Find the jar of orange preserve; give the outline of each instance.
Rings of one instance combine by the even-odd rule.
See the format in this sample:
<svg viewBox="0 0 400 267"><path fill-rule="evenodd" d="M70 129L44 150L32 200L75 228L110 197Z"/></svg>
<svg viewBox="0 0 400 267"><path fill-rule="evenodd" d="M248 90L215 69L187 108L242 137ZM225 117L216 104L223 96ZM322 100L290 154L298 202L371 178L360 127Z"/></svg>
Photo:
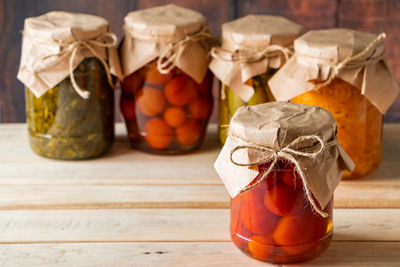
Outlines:
<svg viewBox="0 0 400 267"><path fill-rule="evenodd" d="M292 102L321 106L333 113L338 125L338 140L356 164L355 170L351 173L345 171L344 178L360 178L375 170L379 166L382 155L382 125L383 115L398 95L399 88L391 71L384 58L384 34L379 35L343 29L332 29L328 30L311 31L295 40L294 45L295 54L285 67L281 69L269 83L274 96L279 100L288 100L292 98Z"/></svg>
<svg viewBox="0 0 400 267"><path fill-rule="evenodd" d="M122 83L121 110L125 120L130 141L133 146L147 152L162 154L176 154L189 152L197 148L201 145L211 113L213 100L211 90L212 76L208 69L208 65L210 60L209 51L215 42L208 29L206 19L198 12L172 5L168 5L129 13L125 18L125 30L126 36L120 50L123 72L125 77Z"/></svg>
<svg viewBox="0 0 400 267"><path fill-rule="evenodd" d="M332 216L333 192L340 180L344 169L351 170L355 165L336 141L336 124L332 115L327 111L319 107L283 102L272 102L264 104L239 108L231 120L227 140L215 163L215 167L231 196L231 211L230 232L233 243L244 253L259 260L277 263L291 263L313 259L326 250L332 240Z"/></svg>

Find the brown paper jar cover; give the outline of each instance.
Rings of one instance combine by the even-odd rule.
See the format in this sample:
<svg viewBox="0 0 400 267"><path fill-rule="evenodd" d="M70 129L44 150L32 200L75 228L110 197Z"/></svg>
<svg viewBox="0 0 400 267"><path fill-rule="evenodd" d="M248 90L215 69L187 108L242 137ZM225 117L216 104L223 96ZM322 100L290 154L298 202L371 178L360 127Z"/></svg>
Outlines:
<svg viewBox="0 0 400 267"><path fill-rule="evenodd" d="M88 45L104 60L108 62L111 73L121 78L118 54L114 47L99 45L96 43L103 43L109 36L109 25L108 21L100 17L92 15L57 11L53 11L37 17L33 17L25 19L23 35L21 60L19 70L17 77L23 83L34 93L36 97L39 97L65 79L69 75L70 61L72 49L76 44L78 48L72 64L73 71L85 58L94 57L93 52L77 42L84 42ZM91 43L93 40L96 44Z"/></svg>
<svg viewBox="0 0 400 267"><path fill-rule="evenodd" d="M358 88L361 92L382 114L386 112L399 93L399 86L389 66L384 57L385 49L383 39L374 34L346 29L327 29L308 32L294 41L294 54L290 60L270 79L269 84L272 92L278 101L288 100L294 97L316 88L315 82L322 82L335 77L343 80ZM348 59L354 57L351 61L337 69L344 60Z"/></svg>
<svg viewBox="0 0 400 267"><path fill-rule="evenodd" d="M205 17L196 11L170 4L163 6L131 12L124 19L125 38L120 51L120 55L124 77L128 76L152 61L160 57L165 51L170 50L171 54L166 54L167 58L181 46L182 50L173 61L173 64L200 84L203 79L207 71L210 59L209 52L211 46L215 43L215 39L211 37ZM211 38L194 39L188 40L200 32L208 34Z"/></svg>
<svg viewBox="0 0 400 267"><path fill-rule="evenodd" d="M335 29L333 30L312 31L295 40L295 54L285 67L280 70L270 82L271 89L277 98L281 100L291 98L292 102L321 106L331 111L337 121L338 127L338 140L356 164L356 167L352 173L345 171L342 179L353 178L361 178L378 168L382 157L382 130L383 114L389 107L397 96L399 88L393 75L384 58L384 34L377 35L368 33L344 29ZM357 134L358 138L354 138Z"/></svg>
<svg viewBox="0 0 400 267"><path fill-rule="evenodd" d="M245 84L250 78L267 72L270 67L276 69L282 66L285 61L285 57L280 49L285 49L289 53L294 40L304 32L304 27L289 20L283 17L264 15L249 15L227 23L222 25L222 50L230 51L226 56L222 51L221 58L214 57L210 64L210 68L223 84L227 85L247 103L254 93L253 87Z"/></svg>
<svg viewBox="0 0 400 267"><path fill-rule="evenodd" d="M285 151L290 143L302 136L316 136L327 145L317 156L307 157L288 152L298 162L304 174L304 185L312 194L318 202L321 208L325 208L340 180L344 170L350 170L354 169L354 164L339 144L335 142L337 126L333 117L328 111L319 107L285 102L271 102L259 105L240 107L233 117L230 123L228 138L214 165L217 172L232 198L233 198L254 180L258 173L252 169L244 166L238 166L231 161L231 153L239 147L254 146L273 150L273 153L263 153L258 149L239 149L232 156L236 162L247 164L260 160L272 161L272 155L281 151ZM302 151L307 151L316 145L313 138L290 146L295 150Z"/></svg>

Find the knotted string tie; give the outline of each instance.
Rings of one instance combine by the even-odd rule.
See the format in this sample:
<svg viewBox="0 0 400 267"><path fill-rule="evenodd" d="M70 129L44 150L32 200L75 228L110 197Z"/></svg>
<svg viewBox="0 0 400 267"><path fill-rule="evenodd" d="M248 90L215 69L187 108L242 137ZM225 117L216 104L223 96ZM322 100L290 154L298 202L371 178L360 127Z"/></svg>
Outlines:
<svg viewBox="0 0 400 267"><path fill-rule="evenodd" d="M294 156L299 156L313 159L320 155L326 148L337 144L337 140L335 139L329 142L324 142L321 137L314 135L307 135L298 137L286 146L277 151L268 147L251 143L241 138L230 133L231 137L239 140L246 145L237 146L231 150L230 159L233 164L244 167L255 167L265 163L270 163L269 167L255 183L247 186L239 192L243 193L253 188L259 184L265 179L266 179L276 165L279 159L285 159L294 164L295 168L302 180L305 193L314 210L323 217L327 217L329 215L318 206L313 197L305 174L303 168ZM233 157L234 153L243 149L245 149L264 153L260 160L248 163L241 163L234 160ZM292 148L305 141L313 141L313 145L311 147L307 147L307 151L299 150Z"/></svg>

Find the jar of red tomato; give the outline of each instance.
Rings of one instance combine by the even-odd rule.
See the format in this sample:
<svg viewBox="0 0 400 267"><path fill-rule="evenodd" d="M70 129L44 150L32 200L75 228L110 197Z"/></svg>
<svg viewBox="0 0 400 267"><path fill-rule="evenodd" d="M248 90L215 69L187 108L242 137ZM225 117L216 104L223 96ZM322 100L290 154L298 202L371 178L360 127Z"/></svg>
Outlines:
<svg viewBox="0 0 400 267"><path fill-rule="evenodd" d="M327 111L319 107L283 102L272 102L264 104L239 108L233 117L230 124L227 141L215 163L215 167L231 196L231 211L230 232L233 243L246 254L259 260L277 263L291 263L313 259L325 251L329 245L332 238L332 220L333 192L340 180L344 170L354 169L354 164L336 140L336 124L332 115Z"/></svg>
<svg viewBox="0 0 400 267"><path fill-rule="evenodd" d="M215 41L209 31L205 18L197 12L172 5L147 9L129 13L125 18L125 30L126 36L120 50L123 72L125 77L122 83L121 110L125 120L130 141L133 146L147 152L163 154L177 154L192 151L200 146L204 137L208 121L211 114L213 103L211 88L213 78L208 69L209 59L209 51Z"/></svg>

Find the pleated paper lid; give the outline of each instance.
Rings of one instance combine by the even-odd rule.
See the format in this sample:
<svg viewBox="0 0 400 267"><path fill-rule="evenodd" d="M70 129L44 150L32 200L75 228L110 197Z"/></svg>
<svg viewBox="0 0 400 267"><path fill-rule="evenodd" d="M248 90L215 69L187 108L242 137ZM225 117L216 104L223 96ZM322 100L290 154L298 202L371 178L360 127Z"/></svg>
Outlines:
<svg viewBox="0 0 400 267"><path fill-rule="evenodd" d="M152 8L131 12L126 16L124 20L126 28L136 35L147 36L150 38L161 39L159 38L166 39L170 38L172 39L177 37L195 32L201 29L206 23L205 17L196 11L170 4L168 5Z"/></svg>
<svg viewBox="0 0 400 267"><path fill-rule="evenodd" d="M270 88L277 100L288 100L296 96L311 90L316 90L328 84L336 77L340 78L360 89L361 93L382 113L385 113L396 98L400 91L399 86L391 69L384 57L385 48L383 40L386 34L380 34L380 35L346 29L330 29L326 30L311 31L296 39L294 43L294 54L284 67L279 70L269 81ZM319 82L318 86L314 82Z"/></svg>
<svg viewBox="0 0 400 267"><path fill-rule="evenodd" d="M336 140L336 132L337 128L335 120L330 112L322 108L314 106L297 104L288 102L272 102L258 105L242 107L238 109L232 118L230 123L227 140L214 165L217 172L231 196L234 197L248 186L258 174L251 167L259 166L258 164L270 162L275 165L275 160L282 159L295 163L296 168L303 181L304 189L311 203L313 203L313 198L306 192L311 192L320 205L312 205L317 210L326 206L339 182L344 170L350 170L354 169L354 164L347 154Z"/></svg>
<svg viewBox="0 0 400 267"><path fill-rule="evenodd" d="M39 36L43 39L45 39L63 42L84 39L91 39L97 37L103 33L109 32L109 25L108 21L101 17L87 14L73 13L57 11L52 11L41 16L28 18L25 20L24 31L28 34L34 36Z"/></svg>
<svg viewBox="0 0 400 267"><path fill-rule="evenodd" d="M278 16L260 15L249 15L244 17L222 25L222 47L229 49L234 49L246 47L255 48L264 48L273 44L284 46L288 46L292 45L294 40L304 32L304 27L289 20L283 17Z"/></svg>
<svg viewBox="0 0 400 267"><path fill-rule="evenodd" d="M246 83L251 78L268 72L270 68L275 69L280 68L289 58L292 52L292 45L294 40L304 32L304 28L300 25L293 22L285 18L277 16L259 15L248 15L248 16L223 24L222 29L222 48L213 48L212 53L213 59L209 67L222 83L229 86L243 101L248 102L254 93L254 89Z"/></svg>
<svg viewBox="0 0 400 267"><path fill-rule="evenodd" d="M33 17L25 19L22 47L21 61L17 77L22 82L38 97L45 93L63 80L69 75L74 79L72 72L85 58L95 57L101 61L106 71L108 80L111 86L113 86L110 72L121 78L121 73L118 56L115 47L118 38L113 34L109 32L109 25L108 21L100 17L92 15L55 11L37 17ZM74 84L75 91L86 99L90 94Z"/></svg>
<svg viewBox="0 0 400 267"><path fill-rule="evenodd" d="M126 35L120 51L124 77L128 76L153 60L158 59L157 67L160 72L165 74L177 67L199 83L202 81L207 71L210 60L209 51L216 42L210 32L205 18L199 13L195 11L170 4L168 5L132 12L127 15L124 20L124 27Z"/></svg>

